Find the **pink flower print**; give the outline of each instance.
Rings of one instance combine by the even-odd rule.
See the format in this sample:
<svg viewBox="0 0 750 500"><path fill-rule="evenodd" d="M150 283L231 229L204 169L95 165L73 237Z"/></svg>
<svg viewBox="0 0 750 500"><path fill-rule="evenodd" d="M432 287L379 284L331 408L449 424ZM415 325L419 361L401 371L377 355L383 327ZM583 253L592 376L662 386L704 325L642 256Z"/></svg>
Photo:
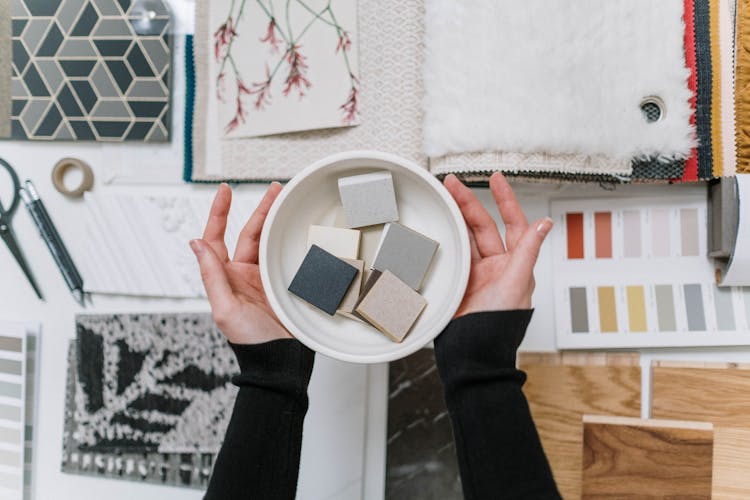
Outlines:
<svg viewBox="0 0 750 500"><path fill-rule="evenodd" d="M271 53L277 53L279 48L280 40L276 36L276 23L275 18L271 18L267 28L265 36L260 39L261 42L268 43L271 47Z"/></svg>
<svg viewBox="0 0 750 500"><path fill-rule="evenodd" d="M226 127L225 130L225 134L228 134L240 126L240 124L244 124L246 120L246 112L240 95L237 96L236 103L236 112L234 117Z"/></svg>
<svg viewBox="0 0 750 500"><path fill-rule="evenodd" d="M230 43L237 34L234 28L232 17L230 16L225 23L220 26L214 34L214 54L217 61L225 57Z"/></svg>
<svg viewBox="0 0 750 500"><path fill-rule="evenodd" d="M288 96L292 90L296 88L300 98L304 97L304 91L312 86L310 82L304 75L308 68L305 57L298 50L302 47L293 43L289 48L286 54L286 60L290 67L289 73L285 81L285 86L283 92L285 96Z"/></svg>
<svg viewBox="0 0 750 500"><path fill-rule="evenodd" d="M225 102L226 79L225 78L226 74L223 72L218 75L216 85L216 93L217 99L221 102Z"/></svg>
<svg viewBox="0 0 750 500"><path fill-rule="evenodd" d="M352 79L352 86L347 101L339 108L343 110L344 115L343 119L343 123L348 125L354 123L358 114L359 97L358 80L352 75L350 75Z"/></svg>
<svg viewBox="0 0 750 500"><path fill-rule="evenodd" d="M339 31L339 36L338 43L336 49L336 54L341 50L345 51L345 52L349 50L351 45L351 40L348 32L343 30Z"/></svg>

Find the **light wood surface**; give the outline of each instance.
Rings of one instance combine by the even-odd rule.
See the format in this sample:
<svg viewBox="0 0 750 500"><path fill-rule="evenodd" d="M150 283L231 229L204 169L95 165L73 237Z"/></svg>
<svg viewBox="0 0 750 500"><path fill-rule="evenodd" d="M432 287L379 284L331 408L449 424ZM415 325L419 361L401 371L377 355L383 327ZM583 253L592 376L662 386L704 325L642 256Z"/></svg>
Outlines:
<svg viewBox="0 0 750 500"><path fill-rule="evenodd" d="M528 374L524 390L559 489L565 499L575 499L581 497L582 442L583 438L581 421L583 414L596 414L640 417L641 373L638 353L612 354L608 353L566 352L562 353L519 353L519 367Z"/></svg>
<svg viewBox="0 0 750 500"><path fill-rule="evenodd" d="M700 422L671 422L616 418L610 419L600 418L594 419L583 418L583 452L582 499L627 499L631 498L646 499L711 499L713 451L713 429L711 424Z"/></svg>
<svg viewBox="0 0 750 500"><path fill-rule="evenodd" d="M718 427L750 428L750 366L731 363L680 363L656 361L652 363L652 417L657 418L698 420L711 422Z"/></svg>
<svg viewBox="0 0 750 500"><path fill-rule="evenodd" d="M750 429L737 429L717 427L714 432L714 465L712 490L713 494L713 500L747 500L750 496Z"/></svg>

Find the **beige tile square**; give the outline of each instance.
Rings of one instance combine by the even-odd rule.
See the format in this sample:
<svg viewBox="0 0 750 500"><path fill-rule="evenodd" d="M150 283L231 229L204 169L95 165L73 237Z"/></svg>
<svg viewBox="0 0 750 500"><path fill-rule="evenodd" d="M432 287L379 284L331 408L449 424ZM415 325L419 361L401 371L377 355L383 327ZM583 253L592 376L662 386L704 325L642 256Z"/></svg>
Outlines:
<svg viewBox="0 0 750 500"><path fill-rule="evenodd" d="M357 269L357 273L341 303L337 311L338 314L346 313L351 314L354 310L358 301L359 295L362 288L363 281L364 267L365 263L361 260L351 259L342 259Z"/></svg>
<svg viewBox="0 0 750 500"><path fill-rule="evenodd" d="M325 226L311 225L308 230L307 249L309 249L312 245L316 245L337 257L344 259L358 259L360 240L360 232L356 230Z"/></svg>

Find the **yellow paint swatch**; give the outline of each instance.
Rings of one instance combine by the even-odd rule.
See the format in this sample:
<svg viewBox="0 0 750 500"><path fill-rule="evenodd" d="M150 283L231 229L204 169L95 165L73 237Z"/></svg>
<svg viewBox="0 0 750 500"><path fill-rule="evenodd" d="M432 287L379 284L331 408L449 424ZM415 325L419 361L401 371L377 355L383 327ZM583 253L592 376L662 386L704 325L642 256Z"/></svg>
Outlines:
<svg viewBox="0 0 750 500"><path fill-rule="evenodd" d="M599 308L600 330L603 333L614 333L618 330L615 295L615 289L611 286L606 286L604 287L598 287L597 291Z"/></svg>
<svg viewBox="0 0 750 500"><path fill-rule="evenodd" d="M647 332L647 324L645 306L645 296L643 286L627 286L626 291L628 307L629 330L632 332Z"/></svg>

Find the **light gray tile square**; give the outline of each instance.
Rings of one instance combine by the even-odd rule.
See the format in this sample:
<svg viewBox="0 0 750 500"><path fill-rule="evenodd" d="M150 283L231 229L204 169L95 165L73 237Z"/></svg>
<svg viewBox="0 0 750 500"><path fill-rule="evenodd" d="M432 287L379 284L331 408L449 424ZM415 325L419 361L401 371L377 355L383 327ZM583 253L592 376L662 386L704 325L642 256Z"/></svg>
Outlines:
<svg viewBox="0 0 750 500"><path fill-rule="evenodd" d="M383 272L388 270L415 290L419 290L432 260L439 247L439 243L407 227L397 223L390 223L385 226L373 264L371 268Z"/></svg>

